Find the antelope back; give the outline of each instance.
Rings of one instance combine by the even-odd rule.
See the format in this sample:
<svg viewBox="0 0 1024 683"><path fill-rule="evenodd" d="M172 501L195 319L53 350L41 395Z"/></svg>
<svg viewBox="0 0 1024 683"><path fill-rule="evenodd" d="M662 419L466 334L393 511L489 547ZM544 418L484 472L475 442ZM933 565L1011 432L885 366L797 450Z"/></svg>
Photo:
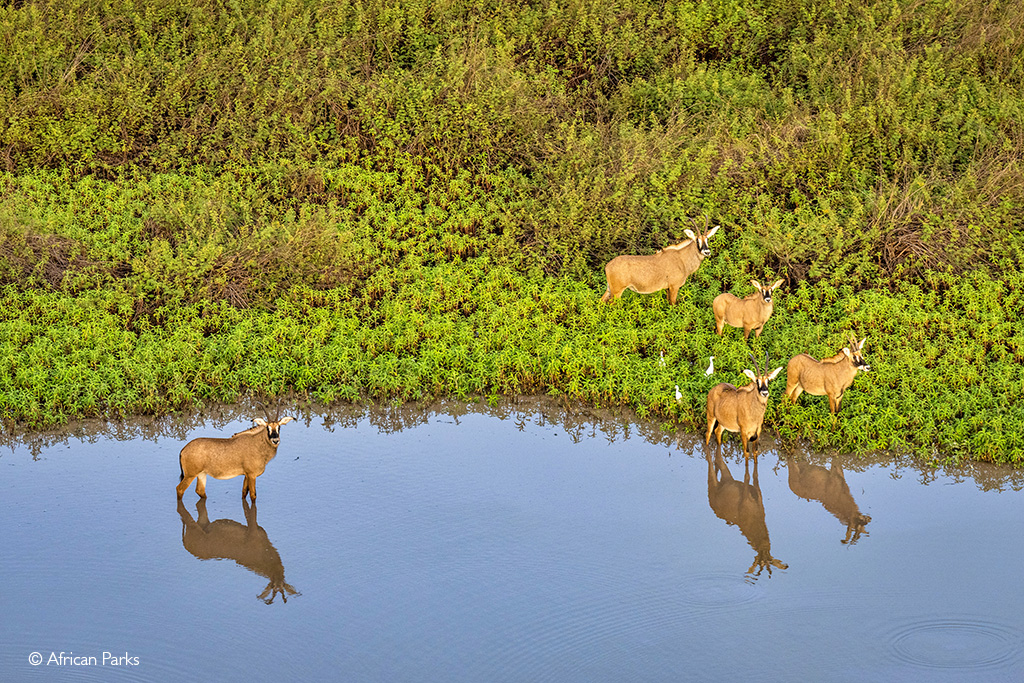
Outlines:
<svg viewBox="0 0 1024 683"><path fill-rule="evenodd" d="M726 383L720 383L709 391L707 403L707 414L709 422L714 420L722 424L729 431L738 432L745 416L749 411L750 399L755 396L753 389L750 385L739 387Z"/></svg>

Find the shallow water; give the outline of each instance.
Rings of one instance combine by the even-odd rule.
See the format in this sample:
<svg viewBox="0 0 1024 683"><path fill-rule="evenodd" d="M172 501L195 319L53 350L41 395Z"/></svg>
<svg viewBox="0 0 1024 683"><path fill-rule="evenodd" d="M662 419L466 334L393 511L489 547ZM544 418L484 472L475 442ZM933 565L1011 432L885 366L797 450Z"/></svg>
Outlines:
<svg viewBox="0 0 1024 683"><path fill-rule="evenodd" d="M1024 677L1024 598L1016 588L1024 527L1020 473L992 468L956 473L925 470L887 458L853 461L765 444L757 466L747 469L734 439L718 452L688 438L629 423L627 418L561 409L542 402L495 408L447 402L424 409L393 408L360 414L307 411L283 428L280 452L257 482L258 507L247 511L241 502L241 479L209 480L205 514L192 488L177 505L178 452L187 439L238 432L250 423L231 411L179 423L168 420L117 426L79 425L67 433L11 438L0 456L0 516L4 617L0 624L0 681L46 678L164 680L202 675L218 680L479 681L775 680L882 681L1006 681Z"/></svg>

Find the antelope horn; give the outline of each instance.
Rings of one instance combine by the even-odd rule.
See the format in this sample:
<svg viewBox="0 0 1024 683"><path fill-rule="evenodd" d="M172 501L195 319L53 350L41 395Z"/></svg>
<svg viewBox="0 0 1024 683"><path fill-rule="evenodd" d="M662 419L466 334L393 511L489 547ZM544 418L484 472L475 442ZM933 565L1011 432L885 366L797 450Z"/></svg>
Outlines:
<svg viewBox="0 0 1024 683"><path fill-rule="evenodd" d="M751 352L748 352L748 355L754 367L754 371L756 375L760 375L760 372L758 368L757 362L754 356Z"/></svg>

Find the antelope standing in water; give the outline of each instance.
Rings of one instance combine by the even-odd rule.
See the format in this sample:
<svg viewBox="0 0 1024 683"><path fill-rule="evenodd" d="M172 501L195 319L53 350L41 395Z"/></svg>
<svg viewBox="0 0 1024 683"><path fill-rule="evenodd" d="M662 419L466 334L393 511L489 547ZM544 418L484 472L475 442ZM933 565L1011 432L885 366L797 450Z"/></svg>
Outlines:
<svg viewBox="0 0 1024 683"><path fill-rule="evenodd" d="M871 368L864 358L862 352L866 337L858 343L851 335L849 346L844 348L835 356L819 361L807 354L799 354L790 360L787 367L787 383L786 394L794 404L803 391L813 395L827 395L831 412L837 414L844 394L851 385L858 372L870 372Z"/></svg>
<svg viewBox="0 0 1024 683"><path fill-rule="evenodd" d="M292 586L285 582L283 563L263 528L257 524L257 512L255 504L251 506L243 497L243 508L246 520L245 526L231 519L221 519L211 522L208 518L205 498L197 501L198 520L194 520L179 498L177 511L183 523L182 540L184 548L200 560L219 559L229 559L270 581L258 598L271 605L278 594L287 602L287 596L299 594Z"/></svg>
<svg viewBox="0 0 1024 683"><path fill-rule="evenodd" d="M291 421L292 417L277 418L271 421L255 418L253 427L233 435L229 438L213 438L203 437L192 440L181 451L179 457L181 475L176 490L179 501L193 479L197 480L196 493L202 498L206 497L206 475L219 479L228 479L238 476L244 476L242 492L243 500L248 494L255 503L256 494L255 479L263 473L268 462L275 457L280 439L279 427Z"/></svg>
<svg viewBox="0 0 1024 683"><path fill-rule="evenodd" d="M773 313L773 305L772 292L784 283L781 279L767 287L763 287L757 280L751 280L751 284L755 287L756 291L742 299L728 292L718 295L713 301L712 306L716 323L716 333L721 336L726 325L744 329L744 339L749 339L750 332L754 331L755 337L759 337L765 324Z"/></svg>
<svg viewBox="0 0 1024 683"><path fill-rule="evenodd" d="M743 446L745 457L749 458L752 452L756 457L758 443L769 394L768 382L776 377L782 368L778 367L768 374L767 369L768 358L766 352L764 372L759 371L756 360L750 355L755 370L745 369L744 374L753 381L749 384L738 388L731 384L723 383L717 385L708 392L706 413L707 421L706 444L710 443L711 433L715 433L718 444L721 445L723 429L732 432L739 432Z"/></svg>
<svg viewBox="0 0 1024 683"><path fill-rule="evenodd" d="M861 514L847 484L841 464L834 457L830 469L799 460L791 456L787 458L788 479L790 488L797 496L809 500L817 500L846 527L846 537L840 542L853 545L865 531L865 525L871 521L871 517Z"/></svg>
<svg viewBox="0 0 1024 683"><path fill-rule="evenodd" d="M751 484L749 461L745 461L744 481L740 482L733 478L721 455L721 449L719 445L713 460L710 452L706 456L708 464L708 497L710 506L718 517L739 527L756 554L753 562L746 574L752 574L756 568L758 577L763 569L767 569L770 576L772 568L787 569L788 565L772 557L769 534L765 520L765 511L758 479L757 460L753 462L753 483Z"/></svg>
<svg viewBox="0 0 1024 683"><path fill-rule="evenodd" d="M605 268L607 288L601 300L605 302L618 300L625 288L643 294L654 293L667 288L669 303L674 306L679 290L690 276L698 269L703 260L712 254L707 241L719 230L719 225L704 233L687 229L683 233L690 239L674 245L670 245L651 255L621 255L608 262Z"/></svg>

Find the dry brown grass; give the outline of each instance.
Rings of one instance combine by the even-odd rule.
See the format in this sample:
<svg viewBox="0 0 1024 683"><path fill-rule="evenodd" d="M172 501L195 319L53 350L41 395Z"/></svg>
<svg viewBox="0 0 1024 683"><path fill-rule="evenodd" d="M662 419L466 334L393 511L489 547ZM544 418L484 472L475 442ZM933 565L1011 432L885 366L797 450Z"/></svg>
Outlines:
<svg viewBox="0 0 1024 683"><path fill-rule="evenodd" d="M132 271L128 263L108 263L90 258L84 245L68 237L51 234L42 234L22 227L7 229L0 239L0 283L21 282L35 279L51 289L59 289L64 283L66 275L73 272L85 272L105 274L110 277L122 277Z"/></svg>

